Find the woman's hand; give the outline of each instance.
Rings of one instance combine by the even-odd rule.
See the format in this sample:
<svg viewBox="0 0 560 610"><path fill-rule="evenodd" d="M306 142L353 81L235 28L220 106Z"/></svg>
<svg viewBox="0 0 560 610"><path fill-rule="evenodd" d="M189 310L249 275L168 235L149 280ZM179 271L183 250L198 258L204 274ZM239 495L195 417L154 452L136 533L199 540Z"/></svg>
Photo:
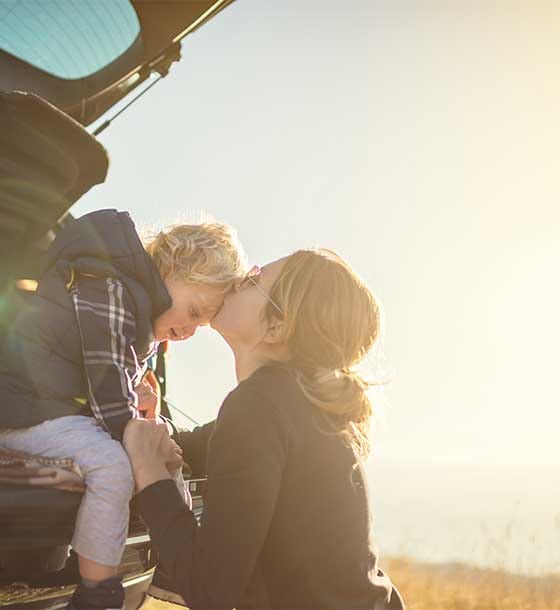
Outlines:
<svg viewBox="0 0 560 610"><path fill-rule="evenodd" d="M169 472L177 470L182 464L182 450L170 437L166 425L158 423L154 420L132 419L127 423L123 437L123 445L130 459L136 483L136 492L159 480L170 478Z"/></svg>
<svg viewBox="0 0 560 610"><path fill-rule="evenodd" d="M183 457L182 459L183 451L181 448L174 440L170 438L170 444L168 449L169 453L165 462L166 467L170 473L171 473L179 468L182 468L183 464Z"/></svg>

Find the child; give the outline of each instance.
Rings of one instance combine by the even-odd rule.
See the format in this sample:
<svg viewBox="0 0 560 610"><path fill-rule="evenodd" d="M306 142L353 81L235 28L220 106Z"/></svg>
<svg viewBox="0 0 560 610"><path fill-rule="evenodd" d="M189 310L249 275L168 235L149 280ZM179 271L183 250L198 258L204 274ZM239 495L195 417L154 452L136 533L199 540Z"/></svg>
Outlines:
<svg viewBox="0 0 560 610"><path fill-rule="evenodd" d="M11 402L0 407L0 446L50 457L72 457L85 476L86 490L77 516L72 546L77 554L82 582L71 599L70 608L123 608L124 591L117 572L127 536L130 500L135 488L129 460L120 442L128 420L141 416L141 410L154 417L153 392L142 381L147 362L161 340L183 340L193 335L198 326L208 323L221 306L225 295L245 273L244 257L232 229L222 224L179 225L161 233L144 247L127 212L102 210L73 221L61 231L45 255L44 268L35 295L8 333L0 367L4 398L8 385ZM183 485L181 473L177 473L177 483Z"/></svg>

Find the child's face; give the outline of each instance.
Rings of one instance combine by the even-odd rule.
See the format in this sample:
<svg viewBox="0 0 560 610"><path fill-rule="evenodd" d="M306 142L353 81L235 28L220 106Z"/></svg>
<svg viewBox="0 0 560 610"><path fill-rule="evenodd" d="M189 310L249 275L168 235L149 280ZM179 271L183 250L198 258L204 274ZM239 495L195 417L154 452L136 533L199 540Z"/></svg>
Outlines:
<svg viewBox="0 0 560 610"><path fill-rule="evenodd" d="M183 280L177 279L170 276L164 282L172 300L172 306L154 321L153 328L155 339L159 341L168 340L175 341L187 339L193 335L199 326L208 324L212 318L222 305L224 296L222 290L216 287L187 283Z"/></svg>

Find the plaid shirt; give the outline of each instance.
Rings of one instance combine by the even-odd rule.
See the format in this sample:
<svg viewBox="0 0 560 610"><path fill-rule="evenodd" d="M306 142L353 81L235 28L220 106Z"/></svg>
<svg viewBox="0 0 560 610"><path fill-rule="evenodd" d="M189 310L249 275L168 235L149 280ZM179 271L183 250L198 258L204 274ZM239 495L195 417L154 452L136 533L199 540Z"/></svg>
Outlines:
<svg viewBox="0 0 560 610"><path fill-rule="evenodd" d="M70 287L80 332L89 406L94 416L115 440L121 440L127 422L132 418L139 418L138 398L134 388L139 384L146 369L146 362L155 352L156 342L140 362L134 349L135 329L134 305L121 281L114 278L96 278L83 276Z"/></svg>

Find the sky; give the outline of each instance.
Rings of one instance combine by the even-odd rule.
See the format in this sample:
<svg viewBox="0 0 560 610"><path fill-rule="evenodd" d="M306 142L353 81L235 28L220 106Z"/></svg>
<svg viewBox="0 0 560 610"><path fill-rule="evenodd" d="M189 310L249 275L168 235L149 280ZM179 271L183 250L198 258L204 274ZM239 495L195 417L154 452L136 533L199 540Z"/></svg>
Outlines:
<svg viewBox="0 0 560 610"><path fill-rule="evenodd" d="M301 247L322 245L338 251L364 278L384 307L383 337L369 368L392 383L373 395L375 411L374 459L411 463L500 464L526 468L540 465L559 466L560 394L557 381L560 298L558 275L560 256L558 191L560 124L556 115L560 103L559 66L560 10L554 3L397 1L239 0L183 42L182 62L98 138L109 150L111 165L106 183L93 189L72 209L75 216L104 206L129 210L140 231L194 219L203 211L235 226L252 263L265 263ZM221 338L207 328L187 342L173 345L169 355L169 394L175 404L201 423L212 419L235 382L232 354Z"/></svg>

